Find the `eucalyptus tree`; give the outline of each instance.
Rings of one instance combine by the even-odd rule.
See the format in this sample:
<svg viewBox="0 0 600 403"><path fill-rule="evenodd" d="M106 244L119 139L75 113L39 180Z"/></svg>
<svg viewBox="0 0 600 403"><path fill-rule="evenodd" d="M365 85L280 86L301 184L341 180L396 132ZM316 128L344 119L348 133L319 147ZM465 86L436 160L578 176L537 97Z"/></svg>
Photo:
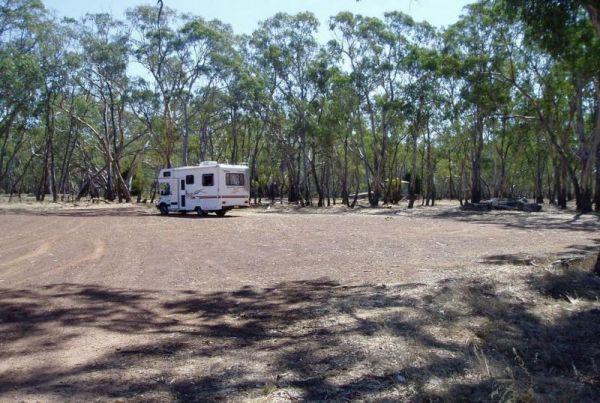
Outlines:
<svg viewBox="0 0 600 403"><path fill-rule="evenodd" d="M176 144L175 119L175 104L182 79L179 74L181 61L176 57L176 34L172 25L177 18L176 11L163 7L161 2L160 7L148 6L139 6L127 11L127 18L129 23L134 29L131 36L132 51L138 63L148 71L152 79L148 86L160 96L162 112L162 139L159 151L162 157L164 166L171 167Z"/></svg>
<svg viewBox="0 0 600 403"><path fill-rule="evenodd" d="M247 154L243 154L250 165L250 181L256 180L255 197L259 186L270 185L273 189L273 178L280 174L277 162L280 157L276 152L270 152L271 145L267 133L277 129L278 123L278 116L273 97L276 89L275 84L269 81L269 75L260 65L261 56L253 51L251 43L252 37L244 35L238 38L237 47L238 63L234 64L236 76L234 95L242 99L241 105L244 113L243 123L248 140ZM265 164L258 163L262 154L268 154L264 158Z"/></svg>
<svg viewBox="0 0 600 403"><path fill-rule="evenodd" d="M48 18L46 11L39 0L5 0L0 3L0 73L0 189L12 193L23 179L37 152L41 151L33 141L32 129L40 115L39 103L40 91L44 84L44 76L40 63L38 50L41 45L38 24L45 24Z"/></svg>
<svg viewBox="0 0 600 403"><path fill-rule="evenodd" d="M37 198L43 200L46 194L50 193L55 203L58 199L56 172L57 157L55 148L56 126L56 120L55 105L60 96L64 84L68 79L69 72L66 62L66 50L61 30L52 19L48 19L38 22L37 28L39 37L39 45L37 49L40 66L43 77L43 83L41 87L41 95L42 119L44 123L44 130L45 144L43 150L42 170L41 177L36 194Z"/></svg>
<svg viewBox="0 0 600 403"><path fill-rule="evenodd" d="M195 95L201 98L195 102L208 103L214 87L221 78L223 71L232 65L238 65L242 63L234 48L234 37L230 27L217 20L207 21L200 17L194 17L190 18L182 17L183 26L176 31L174 51L176 51L176 57L180 62L177 72L172 72L179 75L181 82L173 90L179 101L179 107L183 112L182 133L182 154L181 161L183 165L188 165L188 151L190 132L190 111L189 106ZM206 148L207 144L201 141L200 148Z"/></svg>
<svg viewBox="0 0 600 403"><path fill-rule="evenodd" d="M549 116L542 114L542 106L537 95L522 85L518 87L517 78L512 76L513 82L534 107L549 140L567 171L573 185L577 201L577 209L582 212L591 211L594 159L596 160L596 183L595 208L600 211L600 101L600 23L599 16L600 4L594 0L544 2L536 1L519 1L501 2L510 16L523 23L524 40L533 48L538 48L551 66L548 70L564 74L566 95L570 98L572 130L577 143L576 163L572 163L572 157L568 142L563 138L561 142L552 129ZM536 70L533 79L545 80ZM515 45L514 41L507 40L507 46ZM529 59L534 66L538 60Z"/></svg>
<svg viewBox="0 0 600 403"><path fill-rule="evenodd" d="M465 106L460 94L463 83L462 78L458 73L462 65L462 59L453 29L448 29L441 33L441 48L438 55L439 59L438 70L438 88L437 95L442 100L439 112L442 116L443 129L440 138L441 142L439 151L445 155L445 166L448 176L448 195L450 199L457 197L462 206L463 200L467 200L466 189L468 170L468 152L469 148L467 136L468 132L467 122L463 121L462 116Z"/></svg>
<svg viewBox="0 0 600 403"><path fill-rule="evenodd" d="M325 116L329 123L326 127L338 133L334 140L336 144L335 148L339 186L339 191L342 203L350 207L350 196L351 188L350 177L353 166L358 166L357 153L353 152L358 146L355 121L361 118L357 112L360 107L360 98L350 76L340 69L334 69L330 77L330 84L328 96L329 101L325 111ZM359 189L359 175L354 175L355 194Z"/></svg>
<svg viewBox="0 0 600 403"><path fill-rule="evenodd" d="M318 94L315 83L310 80L309 67L317 55L319 48L315 38L319 23L313 14L307 12L294 15L279 13L261 23L259 29L253 33L251 43L254 48L258 62L268 81L274 88L273 97L280 105L282 111L290 123L278 133L276 138L281 148L286 167L289 186L288 201L311 204L310 169L308 135L308 120L309 106Z"/></svg>
<svg viewBox="0 0 600 403"><path fill-rule="evenodd" d="M3 27L0 30L0 82L0 187L4 187L12 193L29 172L29 189L36 194L37 200L43 200L46 194L52 194L53 202L58 200L58 182L56 174L60 154L56 147L56 105L69 74L69 58L63 29L38 1L7 1L0 6Z"/></svg>
<svg viewBox="0 0 600 403"><path fill-rule="evenodd" d="M331 195L334 187L332 181L334 167L335 145L342 131L347 130L346 117L340 114L340 109L333 104L336 100L334 92L338 89L337 84L340 73L326 49L323 48L309 66L309 77L316 87L317 96L309 105L309 132L308 141L310 145L310 167L315 187L318 197L318 207L324 206L326 197L328 206L331 202Z"/></svg>
<svg viewBox="0 0 600 403"><path fill-rule="evenodd" d="M261 92L260 83L256 78L251 65L246 64L241 53L237 49L231 48L229 52L222 55L223 61L219 80L222 85L223 95L222 107L226 115L224 119L227 123L230 143L228 159L232 164L248 160L257 157L246 152L245 148L251 149L250 143L254 143L252 138L245 138L260 135L256 130L251 129L254 120L260 112L261 107ZM245 42L239 40L237 46L248 46Z"/></svg>
<svg viewBox="0 0 600 403"><path fill-rule="evenodd" d="M157 168L207 159L250 162L253 196L287 194L289 201L307 205L316 193L319 206L331 203L331 196L341 195L344 204L355 205L360 191L367 191L370 205L400 201L402 179L409 179L408 203L411 208L420 192L428 205L440 194L477 202L487 193L498 196L530 194L543 201L543 189L564 208L572 190L580 211L590 211L593 189L596 208L600 210L600 42L597 1L485 0L468 7L459 22L442 31L397 12L387 13L383 20L343 12L329 19L334 40L322 47L316 39L319 23L311 13L278 14L263 22L251 36L236 36L227 24L181 14L163 6L140 6L128 11L126 23L102 14L87 16L82 22L54 20L37 0L0 0L0 189L9 192L25 190L41 198L74 192L95 194L102 187L107 198L130 199L132 188L142 193Z"/></svg>
<svg viewBox="0 0 600 403"><path fill-rule="evenodd" d="M436 99L439 57L438 50L438 35L434 28L426 22L416 23L411 17L401 13L396 12L386 14L386 18L394 39L397 48L394 53L394 59L399 66L394 77L388 77L392 85L397 86L398 90L402 95L402 105L397 105L402 109L404 119L407 123L407 129L410 134L410 156L411 160L410 169L409 198L408 208L412 208L417 194L417 148L419 137L425 134L427 177L426 181L428 196L432 196L435 192L434 187L433 157L432 146L432 121L440 104Z"/></svg>
<svg viewBox="0 0 600 403"><path fill-rule="evenodd" d="M493 20L494 14L483 2L467 6L468 12L455 24L448 28L446 35L446 40L452 42L452 46L448 48L455 52L454 56L460 63L456 73L461 83L460 96L464 106L463 120L470 123L469 133L470 141L471 185L470 199L473 204L478 202L483 198L482 185L482 155L484 148L484 133L493 116L504 103L508 102L510 87L505 81L498 78L496 72L501 69L501 65L506 58L495 41Z"/></svg>
<svg viewBox="0 0 600 403"><path fill-rule="evenodd" d="M127 74L129 54L129 36L128 31L122 22L114 19L108 14L86 15L77 32L81 46L82 66L77 79L82 92L91 104L84 115L73 109L69 110L70 114L88 129L95 146L101 151L106 179L106 198L112 201L115 197L131 201L130 183L139 155L144 148L138 144L145 133L133 130L134 121L130 106L131 92L131 84Z"/></svg>
<svg viewBox="0 0 600 403"><path fill-rule="evenodd" d="M357 111L360 117L365 119L367 123L358 125L356 129L358 141L358 152L364 167L369 196L369 201L372 206L378 206L382 194L388 151L390 120L399 112L395 78L399 73L399 49L392 34L382 20L344 12L330 19L330 26L337 39L331 44L342 57L341 62L349 67L351 80L360 99L360 110ZM365 138L364 127L368 127L369 137Z"/></svg>

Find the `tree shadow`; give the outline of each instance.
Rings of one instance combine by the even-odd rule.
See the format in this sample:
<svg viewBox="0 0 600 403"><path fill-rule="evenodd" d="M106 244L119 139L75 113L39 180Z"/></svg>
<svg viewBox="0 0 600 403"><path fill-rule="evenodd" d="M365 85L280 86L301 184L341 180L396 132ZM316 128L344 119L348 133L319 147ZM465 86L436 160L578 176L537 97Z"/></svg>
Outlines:
<svg viewBox="0 0 600 403"><path fill-rule="evenodd" d="M238 217L230 212L225 217L218 217L214 215L208 215L200 216L194 212L190 212L186 214L176 213L171 213L166 216L162 216L156 209L133 207L113 207L111 208L75 208L57 209L41 210L21 208L0 209L0 215L15 215L38 216L61 217L89 218L100 217L137 217L160 216L166 218L191 219L212 219L233 218Z"/></svg>
<svg viewBox="0 0 600 403"><path fill-rule="evenodd" d="M486 256L478 261L485 264L496 265L504 265L508 264L513 265L526 266L535 265L535 257L525 254L519 253L514 254L506 254L490 255Z"/></svg>
<svg viewBox="0 0 600 403"><path fill-rule="evenodd" d="M556 253L536 256L522 253L508 254L500 254L484 256L478 262L491 265L504 265L527 266L558 265L563 267L576 266L582 266L589 268L595 266L593 262L596 257L596 253L600 248L600 238L591 239L593 245L577 244L565 247L563 251Z"/></svg>
<svg viewBox="0 0 600 403"><path fill-rule="evenodd" d="M320 400L375 399L488 399L522 398L531 392L536 398L592 400L600 390L597 365L600 359L597 338L600 331L600 309L592 302L600 287L588 281L569 282L569 291L584 295L588 303L575 307L554 291L561 275L535 274L523 279L526 288L514 291L506 284L483 278L459 278L424 284L346 286L327 279L287 282L263 289L245 287L229 292L130 290L78 284L57 284L35 289L0 289L0 362L0 399L74 400L132 398L159 400L198 400L262 398ZM565 306L558 313L551 311L557 303Z"/></svg>
<svg viewBox="0 0 600 403"><path fill-rule="evenodd" d="M156 209L133 207L115 207L107 208L99 207L97 208L79 208L49 209L45 210L37 209L20 208L0 209L0 215L15 215L38 216L65 217L79 217L83 218L92 217L125 217L150 216L159 214Z"/></svg>
<svg viewBox="0 0 600 403"><path fill-rule="evenodd" d="M581 214L574 214L551 212L532 213L516 211L494 211L486 212L464 211L457 209L445 209L426 214L430 218L443 219L487 225L497 225L512 229L556 230L562 230L592 232L592 233L600 231L600 215L587 215L583 217Z"/></svg>

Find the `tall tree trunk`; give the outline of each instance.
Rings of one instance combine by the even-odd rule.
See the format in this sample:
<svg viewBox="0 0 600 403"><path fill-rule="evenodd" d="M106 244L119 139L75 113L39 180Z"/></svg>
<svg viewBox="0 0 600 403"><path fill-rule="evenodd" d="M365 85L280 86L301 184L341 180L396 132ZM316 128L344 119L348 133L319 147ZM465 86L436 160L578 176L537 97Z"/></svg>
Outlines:
<svg viewBox="0 0 600 403"><path fill-rule="evenodd" d="M54 134L55 130L54 119L54 114L52 110L51 106L49 106L48 116L49 120L49 125L48 129L49 133L49 147L48 145L50 155L49 168L49 184L50 190L52 194L52 198L55 203L58 201L58 197L56 179L56 166L55 162L54 141Z"/></svg>
<svg viewBox="0 0 600 403"><path fill-rule="evenodd" d="M107 176L106 187L106 192L105 196L107 200L112 201L116 200L115 199L114 189L113 178L113 169L112 164L109 159L106 165Z"/></svg>
<svg viewBox="0 0 600 403"><path fill-rule="evenodd" d="M417 193L416 184L417 157L417 134L413 131L411 138L411 167L409 189L409 199L408 208L414 208L414 203L416 199L416 191Z"/></svg>
<svg viewBox="0 0 600 403"><path fill-rule="evenodd" d="M545 161L543 161L543 156L540 150L536 150L536 159L535 192L535 199L537 203L543 203L543 178Z"/></svg>
<svg viewBox="0 0 600 403"><path fill-rule="evenodd" d="M466 156L463 158L461 158L460 171L460 181L458 199L459 197L459 202L461 206L463 205L463 201L467 203L467 196L466 185L467 181L466 176Z"/></svg>
<svg viewBox="0 0 600 403"><path fill-rule="evenodd" d="M479 107L476 113L476 119L475 126L472 132L472 141L471 160L472 166L471 199L472 204L480 202L482 198L481 179L481 158L483 147L483 117L480 112Z"/></svg>
<svg viewBox="0 0 600 403"><path fill-rule="evenodd" d="M250 186L252 187L255 182L258 183L255 179L257 170L257 159L259 151L259 145L262 134L256 133L256 140L253 149L250 164ZM259 189L254 189L255 193ZM273 197L271 197L271 202L273 202Z"/></svg>
<svg viewBox="0 0 600 403"><path fill-rule="evenodd" d="M188 163L188 159L189 139L189 127L188 104L188 97L185 98L183 104L183 118L184 122L183 122L182 145L182 165L187 167Z"/></svg>
<svg viewBox="0 0 600 403"><path fill-rule="evenodd" d="M164 159L164 163L166 168L172 168L172 155L174 146L173 129L173 124L170 107L170 98L165 96L163 99L164 106L163 112L163 116L165 127L165 140Z"/></svg>
<svg viewBox="0 0 600 403"><path fill-rule="evenodd" d="M347 206L350 206L349 200L348 185L348 135L347 132L344 138L343 167L342 187L341 191L342 203Z"/></svg>
<svg viewBox="0 0 600 403"><path fill-rule="evenodd" d="M201 127L199 135L200 135L200 142L199 159L198 163L205 161L206 159L206 151L208 148L208 136L207 131L208 129L206 121L205 123L204 121Z"/></svg>
<svg viewBox="0 0 600 403"><path fill-rule="evenodd" d="M431 134L430 132L429 123L427 123L426 151L426 155L425 159L426 161L427 175L427 188L426 207L431 203L432 207L435 203L434 171L434 167L432 153Z"/></svg>
<svg viewBox="0 0 600 403"><path fill-rule="evenodd" d="M451 153L452 152L448 151L448 159L449 179L449 190L448 195L449 193L449 198L451 201L454 197L454 188L453 173L452 168Z"/></svg>
<svg viewBox="0 0 600 403"><path fill-rule="evenodd" d="M369 203L371 207L377 207L379 204L379 200L381 196L381 180L383 160L384 156L385 156L386 134L385 128L382 128L382 141L379 154L374 146L373 155L373 169L371 181L367 179ZM371 134L373 141L373 145L377 144L377 128L374 109L368 94L365 96L367 103L367 108L369 115ZM386 117L382 116L382 121ZM368 169L366 174L368 178Z"/></svg>
<svg viewBox="0 0 600 403"><path fill-rule="evenodd" d="M557 204L560 209L567 209L567 189L566 185L567 177L567 171L566 164L564 160L560 159L560 163L557 165L558 169L556 173L557 174L555 179L556 183L557 197Z"/></svg>
<svg viewBox="0 0 600 403"><path fill-rule="evenodd" d="M56 170L55 166L54 143L55 126L54 125L54 114L52 108L53 95L46 86L45 107L46 145L45 164L44 194L51 193L52 195L53 202L57 202L58 198L56 182Z"/></svg>
<svg viewBox="0 0 600 403"><path fill-rule="evenodd" d="M595 195L594 199L595 203L595 211L600 212L600 141L596 147L596 152L595 169L596 169L595 176ZM596 112L600 114L600 111Z"/></svg>
<svg viewBox="0 0 600 403"><path fill-rule="evenodd" d="M598 75L596 79L596 94L595 111L596 119L593 134L593 142L595 145L595 193L594 199L595 203L595 211L600 211L600 75ZM593 11L595 20L595 25L599 36L600 34L600 17L598 14L598 10L596 7ZM600 255L599 257L599 263L600 261Z"/></svg>
<svg viewBox="0 0 600 403"><path fill-rule="evenodd" d="M322 184L319 180L316 168L315 160L316 158L313 148L313 156L311 160L310 159L310 164L311 170L315 184L315 188L317 192L318 196L318 207L323 207L324 198L323 187L322 189Z"/></svg>
<svg viewBox="0 0 600 403"><path fill-rule="evenodd" d="M594 150L593 146L590 150L590 145L593 144L593 137L591 142L589 142L585 133L585 128L583 108L583 83L580 77L577 77L575 85L576 89L575 105L576 109L576 123L575 127L579 143L579 149L578 154L581 165L581 174L579 183L573 183L575 189L577 208L581 213L587 213L592 211L592 161Z"/></svg>
<svg viewBox="0 0 600 403"><path fill-rule="evenodd" d="M238 161L237 160L238 137L237 116L236 110L232 108L231 115L231 126L232 144L232 148L230 162L235 165Z"/></svg>

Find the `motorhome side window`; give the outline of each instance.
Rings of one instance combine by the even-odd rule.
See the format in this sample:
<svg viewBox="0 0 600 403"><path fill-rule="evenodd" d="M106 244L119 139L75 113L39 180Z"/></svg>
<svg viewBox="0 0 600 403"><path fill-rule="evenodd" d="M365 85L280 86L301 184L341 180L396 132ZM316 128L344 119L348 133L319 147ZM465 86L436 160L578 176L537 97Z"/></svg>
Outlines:
<svg viewBox="0 0 600 403"><path fill-rule="evenodd" d="M170 195L171 194L170 190L170 186L169 183L161 183L160 186L160 194L164 196Z"/></svg>
<svg viewBox="0 0 600 403"><path fill-rule="evenodd" d="M169 171L164 171L163 173L163 177L169 177L171 176L171 172Z"/></svg>
<svg viewBox="0 0 600 403"><path fill-rule="evenodd" d="M211 174L203 174L202 177L202 186L205 187L214 186L214 176L211 172Z"/></svg>
<svg viewBox="0 0 600 403"><path fill-rule="evenodd" d="M186 175L186 183L187 185L194 184L194 175Z"/></svg>
<svg viewBox="0 0 600 403"><path fill-rule="evenodd" d="M229 186L244 186L244 174L242 173L227 173L226 176L226 185Z"/></svg>

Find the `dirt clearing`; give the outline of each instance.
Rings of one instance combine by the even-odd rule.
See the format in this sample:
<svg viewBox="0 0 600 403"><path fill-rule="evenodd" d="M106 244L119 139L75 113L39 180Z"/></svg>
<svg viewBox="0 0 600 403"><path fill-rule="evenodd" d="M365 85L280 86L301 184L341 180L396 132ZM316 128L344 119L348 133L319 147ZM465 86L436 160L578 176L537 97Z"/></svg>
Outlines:
<svg viewBox="0 0 600 403"><path fill-rule="evenodd" d="M53 400L102 398L183 399L227 398L232 399L366 399L423 397L442 398L457 397L503 400L510 397L567 398L593 399L599 392L600 281L588 272L589 263L547 270L550 262L560 257L583 255L597 250L600 238L598 217L556 213L527 214L511 212L479 214L459 212L450 207L424 210L385 209L351 213L338 209L326 214L302 214L315 210L284 211L280 209L235 211L228 217L156 216L153 210L132 207L42 210L3 209L0 221L0 398Z"/></svg>
<svg viewBox="0 0 600 403"><path fill-rule="evenodd" d="M550 254L591 247L600 237L600 223L595 216L577 218L569 214L526 215L512 212L501 214L469 214L450 208L409 212L405 210L366 210L361 214L350 214L336 209L337 214L305 214L264 210L237 210L222 218L175 214L165 217L157 215L155 210L130 207L123 209L90 208L35 212L5 210L0 217L0 286L40 286L63 283L162 290L191 289L198 291L235 290L242 286L267 287L281 282L311 280L323 277L346 284L382 283L386 284L439 279L487 263L505 260L542 257Z"/></svg>

